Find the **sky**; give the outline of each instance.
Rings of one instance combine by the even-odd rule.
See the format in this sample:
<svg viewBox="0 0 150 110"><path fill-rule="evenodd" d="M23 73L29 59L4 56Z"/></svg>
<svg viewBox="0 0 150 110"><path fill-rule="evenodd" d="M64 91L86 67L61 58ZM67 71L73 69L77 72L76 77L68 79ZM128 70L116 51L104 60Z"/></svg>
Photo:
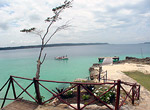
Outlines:
<svg viewBox="0 0 150 110"><path fill-rule="evenodd" d="M50 40L49 44L58 43L99 43L122 44L134 44L144 42L150 42L150 0L74 0L72 4L72 8L66 9L59 15L62 19L54 23L50 29L49 36L53 32L55 28L69 22L70 27L66 30L61 30ZM41 44L41 40L39 36L29 33L22 33L19 31L25 28L30 28L34 27L37 29L42 31L41 35L44 35L48 23L44 21L47 17L51 17L54 15L52 11L53 8L63 4L64 0L0 0L0 47L18 46L33 45L37 45Z"/></svg>

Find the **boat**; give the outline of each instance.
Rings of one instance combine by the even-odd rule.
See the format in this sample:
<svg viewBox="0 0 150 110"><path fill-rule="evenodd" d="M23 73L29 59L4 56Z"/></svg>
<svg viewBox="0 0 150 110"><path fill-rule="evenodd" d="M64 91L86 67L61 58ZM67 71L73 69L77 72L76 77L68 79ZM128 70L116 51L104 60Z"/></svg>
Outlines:
<svg viewBox="0 0 150 110"><path fill-rule="evenodd" d="M54 58L57 60L68 60L68 57L66 56L59 56Z"/></svg>

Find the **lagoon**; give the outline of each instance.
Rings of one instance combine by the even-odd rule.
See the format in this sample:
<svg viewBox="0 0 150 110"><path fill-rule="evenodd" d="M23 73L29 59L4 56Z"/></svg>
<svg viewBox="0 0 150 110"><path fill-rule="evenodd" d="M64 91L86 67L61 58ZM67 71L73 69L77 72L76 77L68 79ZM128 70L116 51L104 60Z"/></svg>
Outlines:
<svg viewBox="0 0 150 110"><path fill-rule="evenodd" d="M111 44L107 45L95 45L77 46L73 46L53 47L49 47L45 48L45 53L46 51L47 55L46 59L41 68L41 79L45 79L63 81L72 81L76 78L81 77L83 78L88 77L89 73L88 72L89 67L94 63L98 63L98 57L113 56L119 56L121 60L122 59L125 59L126 56L138 57L139 58L146 57L150 57L150 48L149 50L150 45L148 44ZM25 77L32 78L35 76L36 68L36 61L38 57L38 54L40 49L38 48L35 48L31 49L26 49L10 50L0 51L0 80L1 80L0 84L4 83L9 76L10 75L15 75ZM69 60L62 61L56 60L53 58L57 56L61 56L66 54L69 58Z"/></svg>
<svg viewBox="0 0 150 110"><path fill-rule="evenodd" d="M46 51L47 55L46 59L41 68L40 79L52 80L61 81L72 81L77 78L85 78L89 76L89 72L88 70L90 66L94 63L98 63L98 57L100 57L119 56L121 60L125 59L126 56L138 57L139 58L146 57L150 57L150 44L111 44L107 45L93 45L73 46L52 47L49 47L45 48L45 53ZM10 50L6 50L0 51L0 88L6 82L10 75L18 76L23 77L32 78L35 76L36 70L36 61L38 57L39 52L40 48L33 48L31 49L24 49ZM55 60L54 58L57 56L61 56L66 54L69 58L69 60ZM62 85L58 85L53 84L48 86L53 89L56 87L64 86ZM25 85L27 85L27 83L23 81L20 80L20 84ZM33 91L31 87L30 91ZM0 95L0 96L4 94L4 92Z"/></svg>

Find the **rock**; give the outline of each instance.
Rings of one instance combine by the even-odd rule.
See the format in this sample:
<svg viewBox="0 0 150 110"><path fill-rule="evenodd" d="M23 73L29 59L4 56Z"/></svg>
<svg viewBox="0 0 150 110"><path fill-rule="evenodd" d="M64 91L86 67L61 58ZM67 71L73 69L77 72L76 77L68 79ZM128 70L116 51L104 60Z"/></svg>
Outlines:
<svg viewBox="0 0 150 110"><path fill-rule="evenodd" d="M100 64L96 63L92 65L95 67L98 67L102 65Z"/></svg>
<svg viewBox="0 0 150 110"><path fill-rule="evenodd" d="M90 67L89 70L89 72L93 71L95 68L94 67Z"/></svg>
<svg viewBox="0 0 150 110"><path fill-rule="evenodd" d="M56 106L61 102L56 98L54 98L52 102L49 103L45 106Z"/></svg>
<svg viewBox="0 0 150 110"><path fill-rule="evenodd" d="M137 63L150 65L150 57L143 58L129 57L127 56L125 60L120 60L122 61L115 62L115 64L122 63Z"/></svg>
<svg viewBox="0 0 150 110"><path fill-rule="evenodd" d="M93 64L93 66L89 68L90 76L90 78L91 80L98 79L99 73L101 69L102 72L102 66L99 65L101 64Z"/></svg>
<svg viewBox="0 0 150 110"><path fill-rule="evenodd" d="M130 57L126 56L126 60L131 60L132 59L133 60L137 58L133 57Z"/></svg>
<svg viewBox="0 0 150 110"><path fill-rule="evenodd" d="M78 78L73 81L75 82L83 82L87 81L87 79L79 78Z"/></svg>
<svg viewBox="0 0 150 110"><path fill-rule="evenodd" d="M96 83L98 83L100 81L97 79L92 80Z"/></svg>
<svg viewBox="0 0 150 110"><path fill-rule="evenodd" d="M91 71L90 75L90 79L93 80L98 78L99 72L98 70L95 70Z"/></svg>

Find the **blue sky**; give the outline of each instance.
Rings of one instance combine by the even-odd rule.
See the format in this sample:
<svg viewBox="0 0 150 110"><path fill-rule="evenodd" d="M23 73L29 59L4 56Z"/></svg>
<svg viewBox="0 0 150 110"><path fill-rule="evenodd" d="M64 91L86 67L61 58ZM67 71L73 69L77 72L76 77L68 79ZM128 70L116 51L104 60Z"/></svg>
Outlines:
<svg viewBox="0 0 150 110"><path fill-rule="evenodd" d="M68 21L69 21L72 26L68 29L57 33L51 40L49 43L78 43L83 42L87 43L104 42L115 44L126 44L146 42L150 41L150 0L74 0L72 6L74 7L65 10L61 15L62 19L53 25L50 32L54 31L54 28L63 24ZM44 33L47 25L49 25L43 21L48 17L53 16L51 9L63 3L63 0L0 0L0 47L14 46L29 45L33 45L40 44L41 42L39 37L33 34L20 33L20 29L35 27L40 30Z"/></svg>

